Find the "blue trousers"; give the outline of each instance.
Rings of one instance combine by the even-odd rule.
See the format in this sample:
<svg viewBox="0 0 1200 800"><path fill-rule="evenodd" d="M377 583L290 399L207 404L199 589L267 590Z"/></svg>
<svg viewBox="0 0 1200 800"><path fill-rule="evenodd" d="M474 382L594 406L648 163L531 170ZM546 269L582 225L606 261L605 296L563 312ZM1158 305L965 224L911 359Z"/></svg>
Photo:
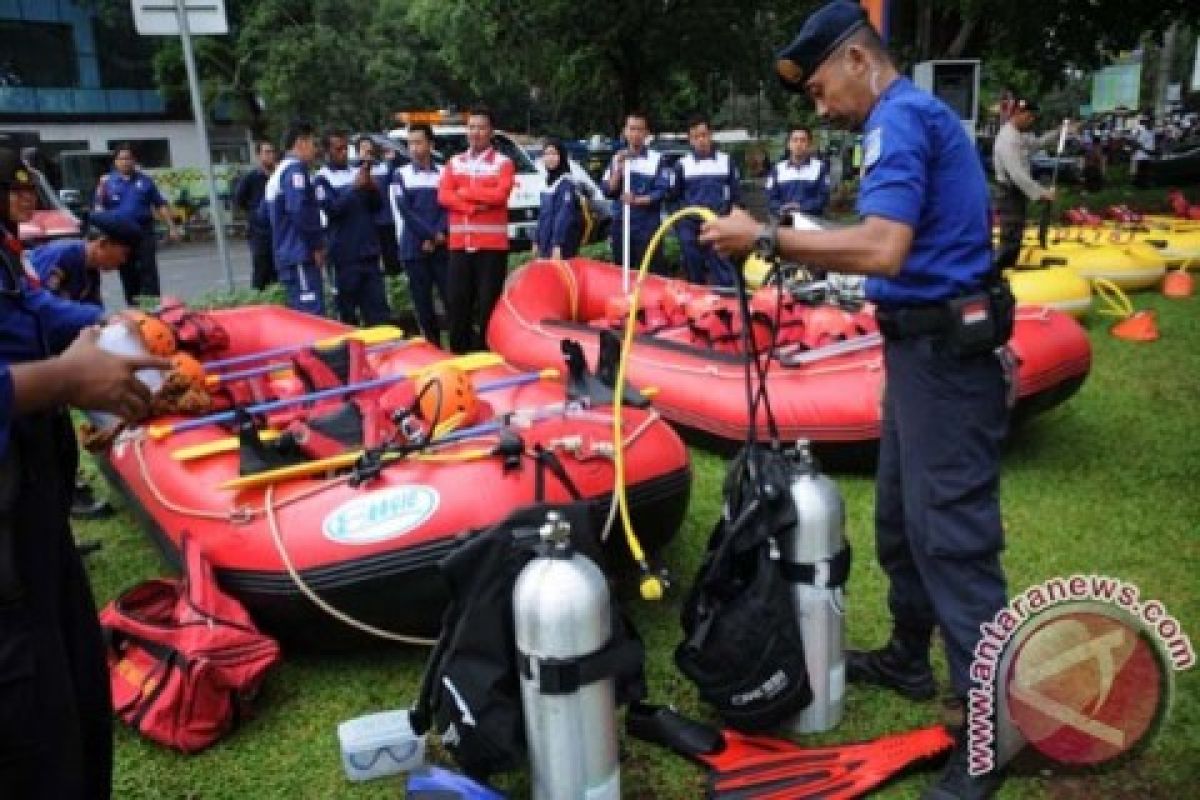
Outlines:
<svg viewBox="0 0 1200 800"><path fill-rule="evenodd" d="M385 324L390 321L391 313L387 300L382 268L378 256L372 258L335 265L334 274L336 293L336 302L339 318L342 322L352 325L372 326Z"/></svg>
<svg viewBox="0 0 1200 800"><path fill-rule="evenodd" d="M734 286L733 264L722 257L710 246L702 245L698 242L699 226L691 220L685 220L675 228L680 243L684 269L689 282L700 284L709 284L717 286Z"/></svg>
<svg viewBox="0 0 1200 800"><path fill-rule="evenodd" d="M444 307L447 302L447 258L445 249L436 249L435 251L420 258L403 260L403 267L408 277L410 293L418 324L425 339L431 343L440 346L440 328L438 324L433 297L435 287Z"/></svg>
<svg viewBox="0 0 1200 800"><path fill-rule="evenodd" d="M313 263L308 262L299 264L281 265L277 267L279 280L285 291L286 307L320 316L325 315L324 290L324 281L321 270Z"/></svg>
<svg viewBox="0 0 1200 800"><path fill-rule="evenodd" d="M971 685L968 674L981 623L989 621L1007 601L1005 577L999 559L1003 536L998 494L1001 443L1008 427L1002 364L991 354L960 358L942 352L935 337L923 336L886 342L884 351L887 380L876 487L876 539L879 562L890 580L888 605L897 627L928 637L936 623L943 633L953 690L965 698Z"/></svg>
<svg viewBox="0 0 1200 800"><path fill-rule="evenodd" d="M654 233L654 229L642 230L635 227L631 230L630 239L630 248L632 257L630 261L630 268L634 271L639 269L650 241ZM623 237L621 220L614 218L610 233L610 246L613 262L619 266L623 263ZM650 272L661 275L666 275L666 266L660 247L653 256L650 267Z"/></svg>

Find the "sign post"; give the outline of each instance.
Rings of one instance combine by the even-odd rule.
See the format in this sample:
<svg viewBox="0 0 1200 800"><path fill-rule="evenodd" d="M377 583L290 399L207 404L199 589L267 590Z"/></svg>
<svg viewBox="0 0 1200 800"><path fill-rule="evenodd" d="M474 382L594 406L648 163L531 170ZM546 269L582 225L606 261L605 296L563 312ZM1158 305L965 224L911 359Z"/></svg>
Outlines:
<svg viewBox="0 0 1200 800"><path fill-rule="evenodd" d="M206 116L200 91L191 38L193 26L200 35L222 35L228 33L228 29L223 0L133 0L133 10L136 30L143 35L180 35L194 118L201 148L209 195L209 206L220 260L224 266L229 290L234 290L233 272L225 237L225 230L220 198L217 191L207 131Z"/></svg>

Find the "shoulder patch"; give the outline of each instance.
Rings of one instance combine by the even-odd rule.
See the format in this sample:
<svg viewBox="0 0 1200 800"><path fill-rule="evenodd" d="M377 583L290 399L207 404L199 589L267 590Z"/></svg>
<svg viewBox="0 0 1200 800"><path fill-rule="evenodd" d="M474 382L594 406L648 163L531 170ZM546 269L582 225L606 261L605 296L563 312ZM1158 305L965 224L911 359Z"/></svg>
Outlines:
<svg viewBox="0 0 1200 800"><path fill-rule="evenodd" d="M864 140L863 161L864 169L868 169L874 165L878 160L881 154L883 129L880 127L874 129L867 134Z"/></svg>
<svg viewBox="0 0 1200 800"><path fill-rule="evenodd" d="M293 173L292 180L292 186L296 189L303 189L305 186L305 182L304 175L298 171Z"/></svg>

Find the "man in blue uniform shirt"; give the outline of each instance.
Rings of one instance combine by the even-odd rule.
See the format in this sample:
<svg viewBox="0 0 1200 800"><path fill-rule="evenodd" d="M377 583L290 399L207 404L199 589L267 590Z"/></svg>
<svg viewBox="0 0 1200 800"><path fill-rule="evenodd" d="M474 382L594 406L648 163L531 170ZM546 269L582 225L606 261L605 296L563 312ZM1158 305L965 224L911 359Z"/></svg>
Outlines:
<svg viewBox="0 0 1200 800"><path fill-rule="evenodd" d="M72 538L67 515L78 454L66 406L107 411L135 420L150 410L150 392L134 377L135 369L170 367L162 358L130 359L109 354L97 346L98 329L88 327L100 319L101 309L60 299L35 286L22 259L18 223L29 220L36 205L36 187L13 151L0 148L0 786L5 799L105 800L111 793L112 747L112 710L102 638L87 578Z"/></svg>
<svg viewBox="0 0 1200 800"><path fill-rule="evenodd" d="M735 206L740 204L740 173L728 154L718 151L714 146L708 118L698 114L690 119L688 125L688 137L692 152L682 157L675 166L671 195L684 207L698 206L710 209L718 214L726 214ZM731 286L733 282L732 265L710 247L697 242L700 222L692 217L679 222L675 229L680 242L685 272L688 281L699 284L709 283L719 286Z"/></svg>
<svg viewBox="0 0 1200 800"><path fill-rule="evenodd" d="M829 201L829 176L827 164L811 154L812 132L807 126L795 126L791 129L787 142L787 156L772 167L766 182L768 209L771 215L778 216L795 211L814 216L822 216Z"/></svg>
<svg viewBox="0 0 1200 800"><path fill-rule="evenodd" d="M660 153L647 148L646 143L650 131L648 117L644 112L635 111L627 114L623 132L626 148L615 153L603 176L602 188L606 196L613 199L613 214L610 233L612 258L618 264L624 263L623 238L624 217L628 213L630 225L630 243L629 266L633 269L639 268L650 240L660 224L662 203L670 188L669 179L663 168ZM660 249L653 257L651 271L660 274L666 271ZM624 186L626 164L630 170L630 186Z"/></svg>
<svg viewBox="0 0 1200 800"><path fill-rule="evenodd" d="M349 138L345 132L336 131L326 135L325 144L328 163L318 171L315 182L317 200L327 219L328 257L333 269L339 318L347 324L372 326L386 323L390 317L380 263L380 248L374 217L383 202L371 173L372 162L364 159L356 169L348 164Z"/></svg>
<svg viewBox="0 0 1200 800"><path fill-rule="evenodd" d="M998 496L1000 444L1007 426L1005 371L994 350L1011 334L1013 298L992 267L988 191L980 162L954 111L898 74L859 5L841 1L828 4L808 18L795 41L779 54L776 69L788 89L808 92L822 118L865 133L858 225L830 231L779 230L737 212L706 226L701 238L728 253L761 252L867 275L866 294L878 307L887 379L877 477L876 534L879 560L890 580L889 604L894 626L891 641L881 650L848 653L848 678L887 686L913 698L932 698L935 687L929 659L930 637L936 624L945 642L952 689L961 701L971 689L969 669L980 629L1006 602L1006 582L999 558L1003 537ZM1001 772L969 775L965 728L959 728L956 746L940 780L923 795L930 799L990 797L1000 785Z"/></svg>
<svg viewBox="0 0 1200 800"><path fill-rule="evenodd" d="M135 156L131 146L124 143L114 151L114 169L102 178L96 190L95 209L102 211L111 211L137 225L142 233L137 250L121 269L120 274L126 305L135 306L139 297L157 297L161 294L156 254L156 238L154 232L154 217L159 217L167 227L171 239L176 240L181 237L181 232L175 222L171 207L159 191L153 179L136 168Z"/></svg>
<svg viewBox="0 0 1200 800"><path fill-rule="evenodd" d="M408 278L411 297L422 334L430 343L441 346L441 333L434 305L433 292L435 287L444 306L446 301L447 281L447 217L445 209L438 203L438 190L442 169L433 161L434 134L429 124L410 125L408 132L410 162L394 170L389 191L400 258Z"/></svg>
<svg viewBox="0 0 1200 800"><path fill-rule="evenodd" d="M62 239L49 242L30 252L29 259L43 287L52 293L70 300L102 307L101 284L101 273L118 269L139 246L142 231L136 226L111 212L95 212L86 219L91 230L87 239Z"/></svg>
<svg viewBox="0 0 1200 800"><path fill-rule="evenodd" d="M252 258L252 274L251 285L258 290L262 290L277 280L268 215L263 202L266 184L277 165L277 153L274 145L268 141L261 141L257 143L256 155L259 161L259 166L242 177L237 186L233 200L235 206L244 212L247 223L247 232Z"/></svg>
<svg viewBox="0 0 1200 800"><path fill-rule="evenodd" d="M325 314L323 269L325 262L325 242L317 199L308 170L318 154L315 129L308 123L295 123L287 131L284 138L286 155L267 182L263 199L268 211L277 273L284 288L287 307L318 315Z"/></svg>

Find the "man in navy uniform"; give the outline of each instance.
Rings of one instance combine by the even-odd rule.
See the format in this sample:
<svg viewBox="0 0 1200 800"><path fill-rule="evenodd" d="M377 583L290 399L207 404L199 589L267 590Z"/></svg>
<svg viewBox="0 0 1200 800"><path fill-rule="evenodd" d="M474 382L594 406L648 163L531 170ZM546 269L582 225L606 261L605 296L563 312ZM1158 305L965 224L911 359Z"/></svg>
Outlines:
<svg viewBox="0 0 1200 800"><path fill-rule="evenodd" d="M778 216L794 211L814 216L822 216L828 203L830 186L828 166L824 161L812 155L812 130L806 126L792 126L787 141L787 156L772 167L766 182L768 209L771 215Z"/></svg>
<svg viewBox="0 0 1200 800"><path fill-rule="evenodd" d="M264 199L268 212L276 267L279 279L284 288L287 307L318 315L325 314L323 269L325 262L325 242L318 203L309 170L317 155L316 133L311 124L301 122L292 124L285 134L284 143L287 153L266 184Z"/></svg>
<svg viewBox="0 0 1200 800"><path fill-rule="evenodd" d="M315 181L317 201L327 220L328 257L333 269L339 318L347 324L372 326L386 323L390 317L380 263L380 246L374 218L383 201L371 174L372 161L363 159L356 168L348 163L349 139L345 132L335 131L326 135L325 144L328 162L318 171Z"/></svg>
<svg viewBox="0 0 1200 800"><path fill-rule="evenodd" d="M156 252L156 239L154 231L155 215L167 226L169 238L176 241L183 234L175 222L172 209L158 189L153 179L136 168L135 156L131 145L122 144L114 152L114 169L102 178L97 188L94 206L99 211L112 211L139 226L142 234L138 247L132 258L121 268L120 274L126 305L135 306L139 297L157 297L161 294Z"/></svg>
<svg viewBox="0 0 1200 800"><path fill-rule="evenodd" d="M630 224L630 253L629 264L632 269L639 269L650 240L660 224L662 203L670 188L669 179L663 168L660 153L647 148L646 143L650 131L648 117L644 112L632 111L626 115L623 136L627 146L614 154L603 176L602 188L606 196L613 199L613 214L611 226L611 249L613 260L619 264L624 263L623 238L624 215L628 213ZM653 272L661 274L665 271L660 249L654 256L651 266ZM626 163L630 170L630 186L624 185Z"/></svg>
<svg viewBox="0 0 1200 800"><path fill-rule="evenodd" d="M684 207L700 206L711 210L718 214L726 214L736 205L740 205L740 173L729 155L715 148L708 118L700 114L690 119L688 125L688 137L692 152L682 157L675 166L671 194ZM732 265L710 247L697 242L701 222L693 218L687 218L676 224L676 232L680 242L685 273L690 282L700 284L710 283L719 286L733 286Z"/></svg>
<svg viewBox="0 0 1200 800"><path fill-rule="evenodd" d="M277 165L277 154L274 144L269 141L261 141L257 143L256 155L259 161L259 166L242 177L237 186L233 200L235 206L244 212L247 223L247 232L252 258L252 287L261 291L276 281L277 277L272 246L270 225L266 209L263 203L266 185Z"/></svg>
<svg viewBox="0 0 1200 800"><path fill-rule="evenodd" d="M390 196L400 257L408 276L410 291L419 326L427 341L440 346L441 334L433 299L434 287L444 306L447 295L447 216L437 197L442 170L433 160L434 135L431 126L423 122L409 126L408 137L410 161L394 171L390 186Z"/></svg>
<svg viewBox="0 0 1200 800"><path fill-rule="evenodd" d="M169 368L169 362L156 358L131 359L110 354L97 346L100 307L63 300L36 286L22 259L17 226L36 209L36 189L28 172L12 150L0 149L0 792L6 800L105 800L111 793L112 749L112 709L101 632L87 579L72 537L67 517L78 454L66 406L110 412L138 420L150 409L151 393L133 375L138 368Z"/></svg>
<svg viewBox="0 0 1200 800"><path fill-rule="evenodd" d="M849 679L885 685L913 698L931 698L936 691L928 654L934 625L943 632L953 692L962 701L971 689L969 669L981 626L1006 604L1006 582L999 558L1003 537L998 496L1000 446L1007 424L1005 371L995 351L1011 334L1013 300L992 264L988 190L981 164L954 111L898 73L860 6L841 0L823 6L807 20L795 40L777 55L776 69L788 89L807 92L823 119L864 132L863 174L858 201L861 223L829 231L780 230L738 212L706 226L700 238L731 254L758 251L867 276L866 294L877 305L887 377L877 478L876 533L879 560L890 581L889 604L894 626L891 640L881 650L849 653ZM965 726L942 776L925 798L985 798L997 791L1002 773L969 775Z"/></svg>

